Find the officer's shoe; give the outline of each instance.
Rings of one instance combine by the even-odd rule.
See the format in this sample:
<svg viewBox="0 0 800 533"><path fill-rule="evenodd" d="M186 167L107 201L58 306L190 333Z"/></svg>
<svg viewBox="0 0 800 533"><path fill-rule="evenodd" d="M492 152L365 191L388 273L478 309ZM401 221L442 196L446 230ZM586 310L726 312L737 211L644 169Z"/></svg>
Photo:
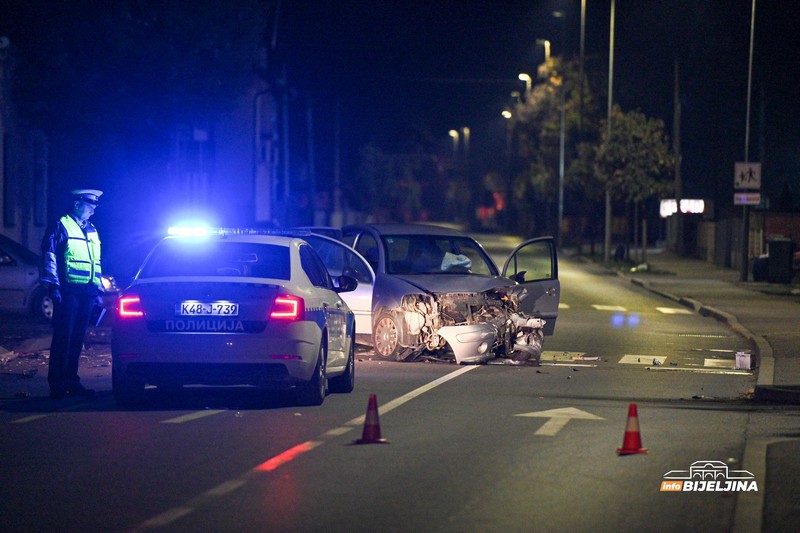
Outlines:
<svg viewBox="0 0 800 533"><path fill-rule="evenodd" d="M67 388L67 394L71 396L84 397L91 397L95 395L95 390L87 388L80 384Z"/></svg>

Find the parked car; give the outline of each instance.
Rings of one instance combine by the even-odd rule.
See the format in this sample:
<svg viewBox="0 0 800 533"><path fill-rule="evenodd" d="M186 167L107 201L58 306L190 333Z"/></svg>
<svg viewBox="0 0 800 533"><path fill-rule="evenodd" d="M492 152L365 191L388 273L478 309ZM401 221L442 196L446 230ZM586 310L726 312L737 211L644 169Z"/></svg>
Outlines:
<svg viewBox="0 0 800 533"><path fill-rule="evenodd" d="M203 236L176 236L164 238L148 255L131 284L121 295L112 331L112 382L115 399L123 405L137 405L147 384L170 389L190 384L221 385L245 384L258 387L293 389L300 404L322 405L328 390L346 393L353 391L355 376L354 350L355 338L354 315L339 294L356 289L356 279L340 275L336 287L315 250L304 240L292 237L261 234L255 231L223 230Z"/></svg>
<svg viewBox="0 0 800 533"><path fill-rule="evenodd" d="M532 239L519 245L507 259L501 272L479 243L464 233L450 229L424 225L389 225L367 224L344 226L343 239L350 247L320 236L304 236L315 247L330 271L335 274L348 269L359 279L359 292L342 295L355 314L358 338L373 345L377 356L397 360L411 360L425 352L443 352L449 348L458 363L484 362L496 355L507 355L514 351L523 318L544 319L544 334L552 335L556 324L560 294L556 249L552 237Z"/></svg>
<svg viewBox="0 0 800 533"><path fill-rule="evenodd" d="M39 281L39 256L20 244L4 235L0 235L0 313L30 314L43 321L48 322L52 319L53 303L49 296L47 289ZM107 307L113 304L118 289L112 276L103 276L102 281L106 295L105 302Z"/></svg>

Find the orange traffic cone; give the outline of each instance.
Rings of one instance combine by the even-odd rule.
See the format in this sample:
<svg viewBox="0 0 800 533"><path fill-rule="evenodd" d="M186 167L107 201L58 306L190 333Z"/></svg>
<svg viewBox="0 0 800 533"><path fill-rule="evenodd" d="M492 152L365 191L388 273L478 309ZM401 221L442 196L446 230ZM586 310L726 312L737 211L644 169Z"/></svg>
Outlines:
<svg viewBox="0 0 800 533"><path fill-rule="evenodd" d="M638 422L637 405L634 403L630 403L624 439L622 447L617 449L617 454L621 455L636 454L647 454L647 449L643 448L642 445Z"/></svg>
<svg viewBox="0 0 800 533"><path fill-rule="evenodd" d="M388 440L381 437L381 434L377 404L376 394L370 394L369 399L362 436L362 438L354 441L354 444L389 444Z"/></svg>

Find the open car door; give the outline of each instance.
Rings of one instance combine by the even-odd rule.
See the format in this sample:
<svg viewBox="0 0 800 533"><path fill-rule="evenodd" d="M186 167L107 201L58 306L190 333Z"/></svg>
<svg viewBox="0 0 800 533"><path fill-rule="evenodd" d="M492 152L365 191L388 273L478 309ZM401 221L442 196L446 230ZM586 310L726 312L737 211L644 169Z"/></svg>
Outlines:
<svg viewBox="0 0 800 533"><path fill-rule="evenodd" d="M528 315L544 319L546 322L544 330L546 335L553 335L558 315L560 296L560 283L558 279L558 267L556 247L553 237L542 237L525 241L516 248L507 259L502 270L502 275L515 280L527 289L527 295L520 303L520 311Z"/></svg>
<svg viewBox="0 0 800 533"><path fill-rule="evenodd" d="M348 275L358 280L358 285L354 291L339 294L354 313L356 322L356 335L371 335L372 329L372 298L375 276L373 269L361 255L353 249L340 241L326 236L313 234L299 236L305 240L315 249L335 283L339 275Z"/></svg>

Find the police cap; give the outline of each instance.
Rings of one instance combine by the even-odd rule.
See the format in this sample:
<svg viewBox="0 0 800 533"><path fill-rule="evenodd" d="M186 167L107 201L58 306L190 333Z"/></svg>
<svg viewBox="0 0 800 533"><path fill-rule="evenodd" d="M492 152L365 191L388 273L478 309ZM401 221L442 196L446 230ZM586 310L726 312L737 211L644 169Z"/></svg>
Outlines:
<svg viewBox="0 0 800 533"><path fill-rule="evenodd" d="M79 189L71 191L75 200L80 200L91 204L97 206L99 201L99 197L104 193L102 191L94 189Z"/></svg>

